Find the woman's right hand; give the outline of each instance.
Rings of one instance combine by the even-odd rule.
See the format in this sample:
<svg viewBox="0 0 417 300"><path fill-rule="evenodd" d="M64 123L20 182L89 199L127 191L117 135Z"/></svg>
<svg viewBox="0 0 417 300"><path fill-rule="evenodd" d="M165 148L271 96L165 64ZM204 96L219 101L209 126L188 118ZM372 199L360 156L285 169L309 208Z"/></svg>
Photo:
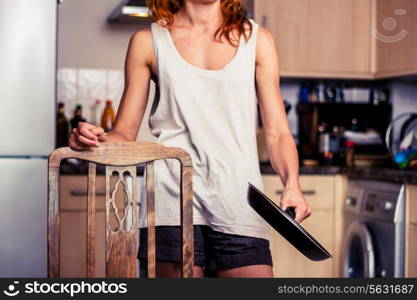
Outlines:
<svg viewBox="0 0 417 300"><path fill-rule="evenodd" d="M87 149L91 147L97 147L101 144L98 142L105 142L107 134L102 127L93 125L85 122L79 122L78 127L73 129L69 141L69 146L74 150L78 151Z"/></svg>

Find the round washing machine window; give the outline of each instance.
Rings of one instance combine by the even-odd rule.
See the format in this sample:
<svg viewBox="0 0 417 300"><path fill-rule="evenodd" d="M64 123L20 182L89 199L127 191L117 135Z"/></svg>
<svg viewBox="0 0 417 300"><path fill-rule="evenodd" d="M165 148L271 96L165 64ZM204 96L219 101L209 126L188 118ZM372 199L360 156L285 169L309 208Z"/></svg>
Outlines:
<svg viewBox="0 0 417 300"><path fill-rule="evenodd" d="M344 277L358 277L362 278L367 277L375 277L375 266L374 249L369 231L363 223L355 222L349 227L345 242L345 250L343 272L344 270Z"/></svg>

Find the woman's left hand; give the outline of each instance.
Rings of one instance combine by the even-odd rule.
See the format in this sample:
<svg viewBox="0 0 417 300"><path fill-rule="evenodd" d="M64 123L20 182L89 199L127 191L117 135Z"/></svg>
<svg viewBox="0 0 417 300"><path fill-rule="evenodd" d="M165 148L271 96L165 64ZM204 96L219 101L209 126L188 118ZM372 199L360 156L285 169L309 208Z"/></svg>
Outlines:
<svg viewBox="0 0 417 300"><path fill-rule="evenodd" d="M311 215L312 211L310 207L304 197L300 189L294 188L285 188L281 198L280 205L281 209L285 210L289 207L293 207L295 210L295 220L299 223Z"/></svg>

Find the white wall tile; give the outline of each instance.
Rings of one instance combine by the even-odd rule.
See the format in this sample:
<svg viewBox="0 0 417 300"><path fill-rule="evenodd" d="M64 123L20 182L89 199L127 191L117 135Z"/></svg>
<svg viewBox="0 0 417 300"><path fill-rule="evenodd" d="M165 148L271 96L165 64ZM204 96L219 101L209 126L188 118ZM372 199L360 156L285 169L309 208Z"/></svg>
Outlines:
<svg viewBox="0 0 417 300"><path fill-rule="evenodd" d="M93 120L93 116L91 112L91 108L94 104L97 99L103 99L106 97L107 87L107 71L98 69L78 69L78 97L77 101L83 106L83 115L89 122Z"/></svg>
<svg viewBox="0 0 417 300"><path fill-rule="evenodd" d="M77 97L77 69L62 68L57 71L57 102L63 102L65 106L65 114L69 117L71 108L69 103L76 101Z"/></svg>
<svg viewBox="0 0 417 300"><path fill-rule="evenodd" d="M116 113L124 90L124 71L122 70L109 70L107 73L107 88L106 99L109 99L113 101L113 107Z"/></svg>
<svg viewBox="0 0 417 300"><path fill-rule="evenodd" d="M101 99L105 98L106 94L107 82L107 77L106 70L90 69L79 69L78 74L79 74L78 85L78 101L89 101L93 102L97 99Z"/></svg>

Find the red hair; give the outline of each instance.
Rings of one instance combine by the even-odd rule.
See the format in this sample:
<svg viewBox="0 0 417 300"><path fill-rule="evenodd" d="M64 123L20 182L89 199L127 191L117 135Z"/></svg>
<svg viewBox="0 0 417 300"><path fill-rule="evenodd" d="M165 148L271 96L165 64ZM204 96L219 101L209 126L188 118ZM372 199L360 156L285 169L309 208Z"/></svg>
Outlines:
<svg viewBox="0 0 417 300"><path fill-rule="evenodd" d="M223 19L222 25L216 31L214 37L221 41L223 34L231 45L237 46L237 41L231 39L231 34L233 30L237 30L240 36L242 33L248 41L252 33L252 24L246 16L246 10L242 5L240 0L221 0L221 8ZM173 24L173 15L181 9L184 3L184 0L147 0L150 16L156 21L163 21L168 28ZM244 27L249 26L249 34L248 36Z"/></svg>

